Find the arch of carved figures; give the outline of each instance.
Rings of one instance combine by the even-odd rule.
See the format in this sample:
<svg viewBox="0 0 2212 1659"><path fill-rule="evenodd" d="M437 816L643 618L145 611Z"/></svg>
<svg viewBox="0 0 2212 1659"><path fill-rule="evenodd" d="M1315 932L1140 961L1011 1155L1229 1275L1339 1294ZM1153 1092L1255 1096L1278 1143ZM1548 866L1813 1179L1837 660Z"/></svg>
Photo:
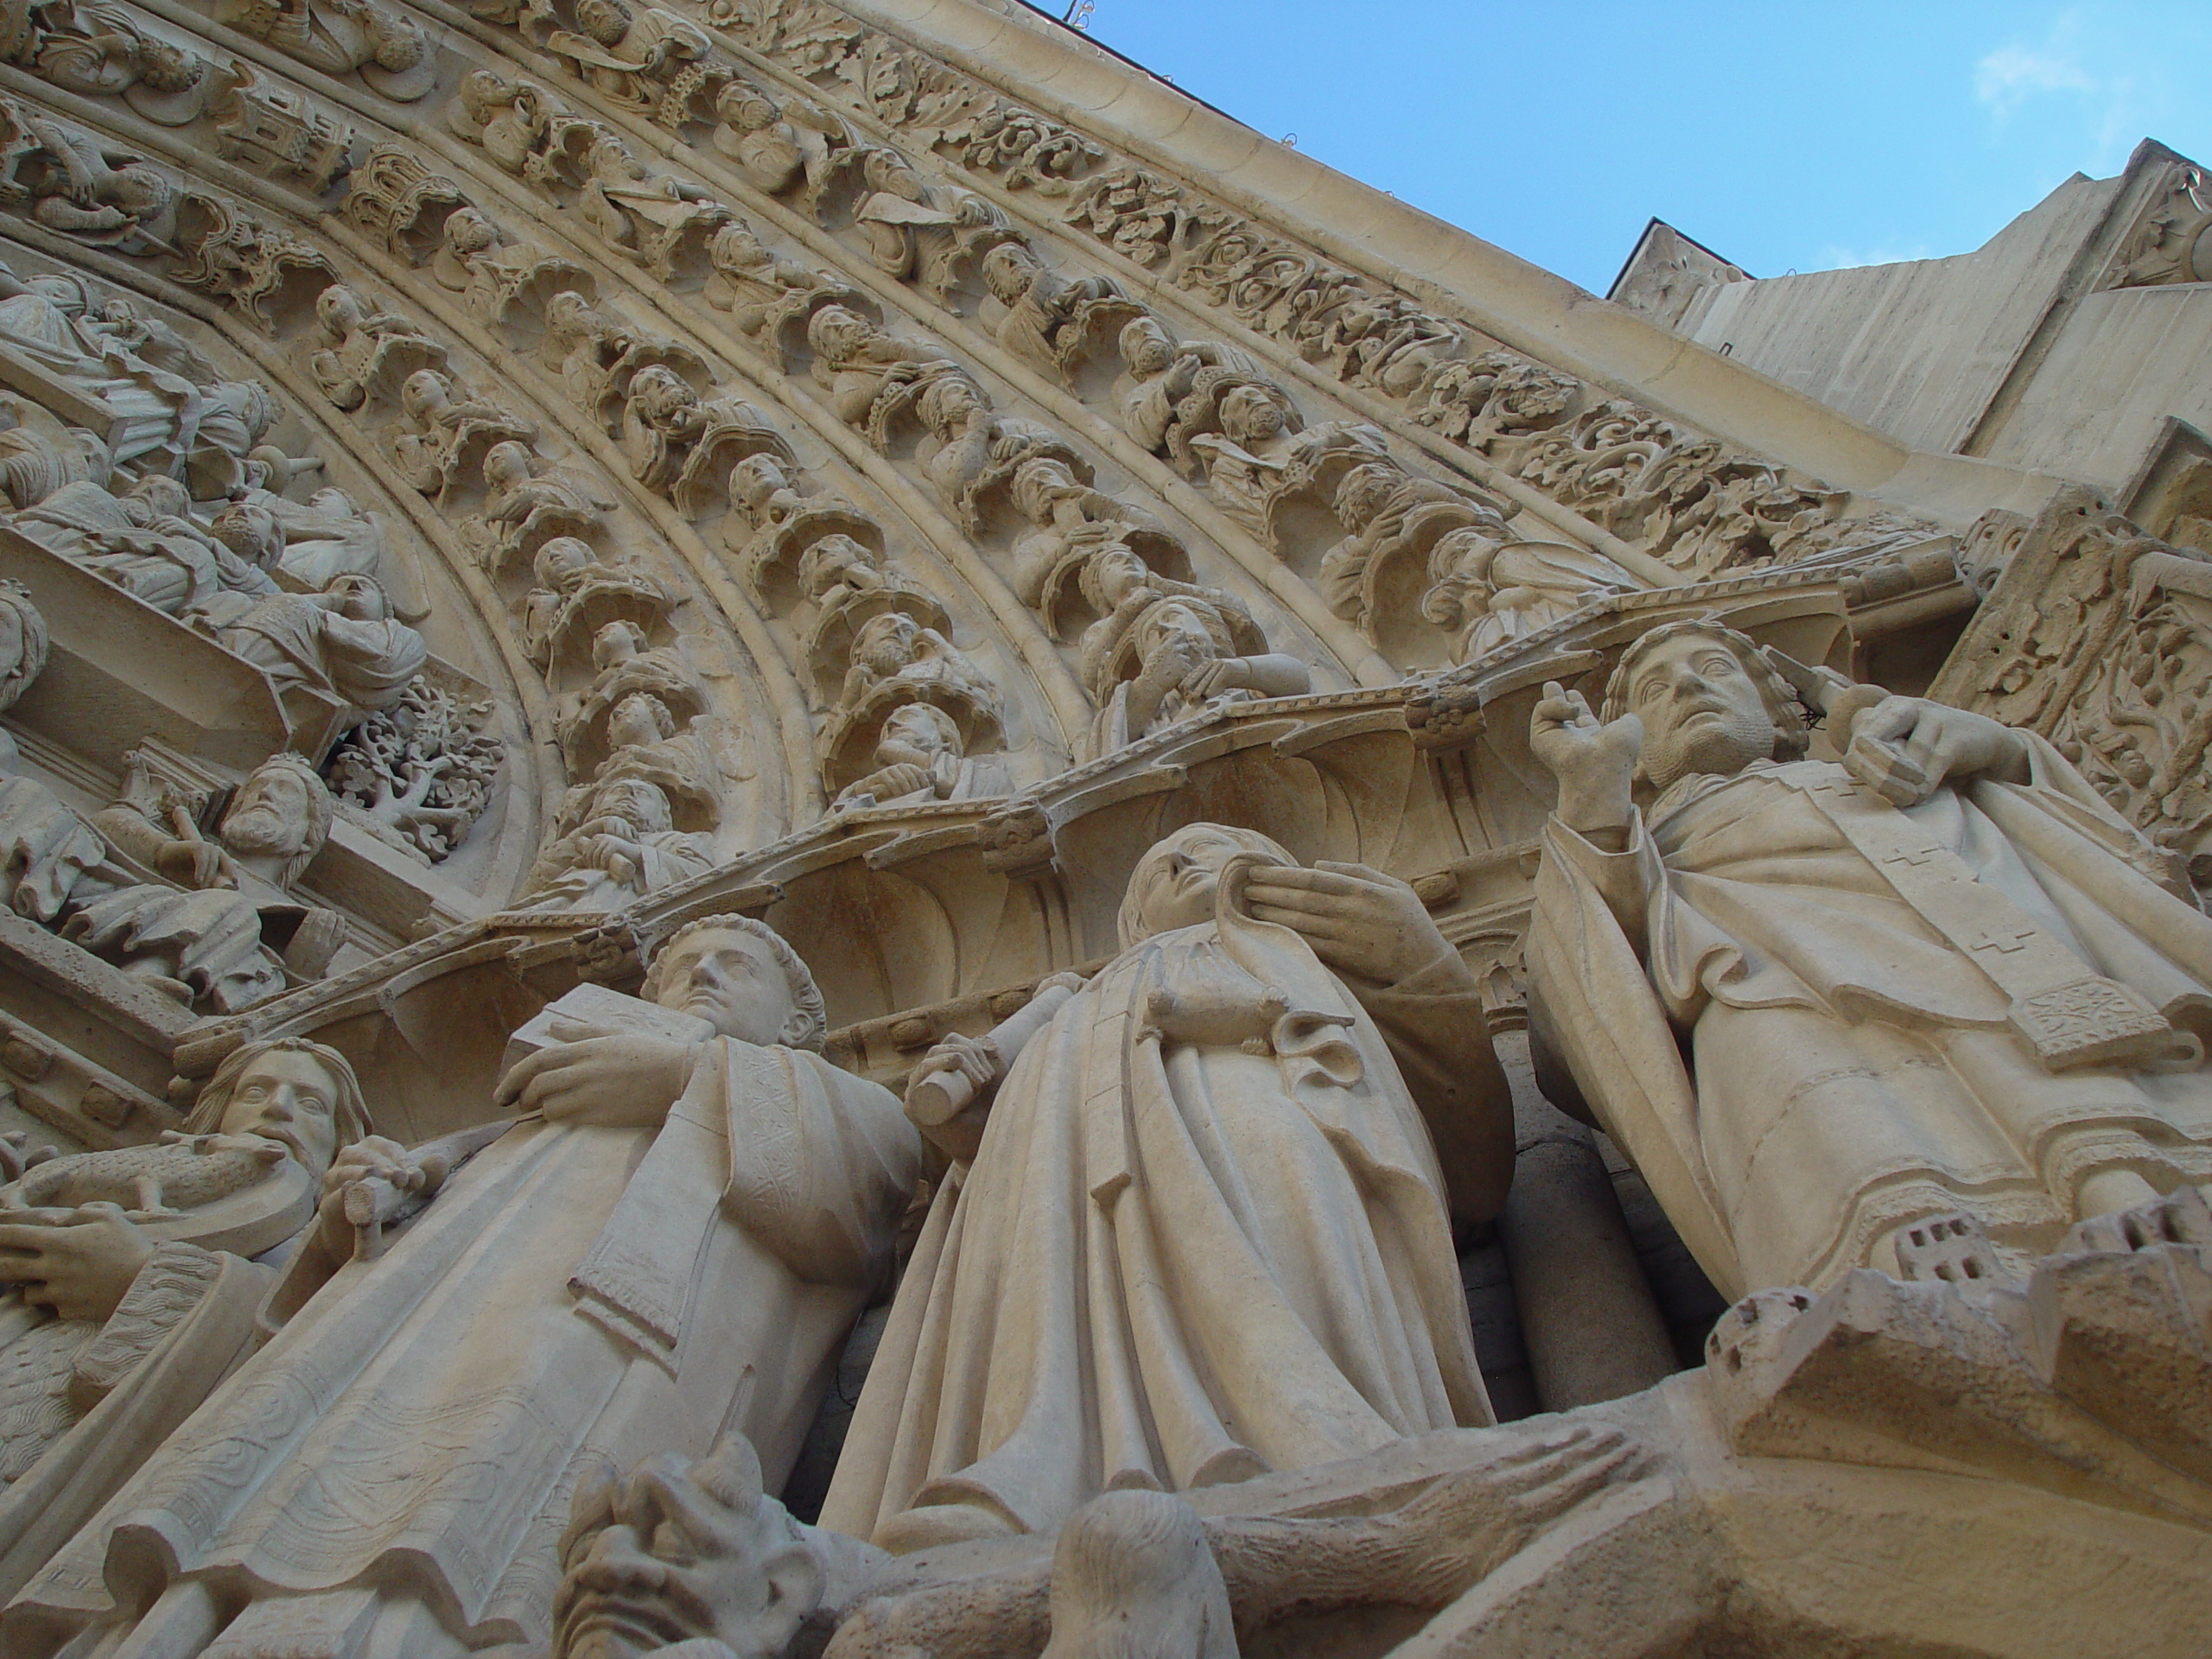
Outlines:
<svg viewBox="0 0 2212 1659"><path fill-rule="evenodd" d="M0 1065L37 1133L93 1148L151 1140L245 1040L311 1034L352 1059L387 1132L411 1143L480 1121L510 1030L582 979L634 989L643 953L689 918L736 909L769 920L822 982L839 1063L893 1083L940 1036L988 1028L1046 976L1111 956L1115 911L1134 860L1165 830L1207 818L1263 827L1301 858L1362 860L1409 880L1478 974L1497 1031L1520 1023L1521 945L1548 783L1527 751L1529 712L1547 680L1599 694L1621 647L1662 621L1712 612L1808 666L1980 708L2050 737L2138 826L2184 857L2212 856L2195 702L2161 696L2203 661L2203 562L2147 541L2088 492L1969 459L1916 454L1252 134L1046 23L978 0L60 0L0 10L0 257L27 302L0 331L1 575L27 588L52 634L49 664L9 716L26 769L89 817L110 803L212 836L228 793L273 753L304 757L339 798L329 837L289 893L343 937L226 1002L181 999L32 918L0 917ZM348 574L382 590L372 662L278 664L237 613L132 587L130 533L224 543L217 520L243 505L283 527L277 591L325 596ZM40 508L79 483L113 500L105 531ZM149 524L149 478L186 492Z"/></svg>

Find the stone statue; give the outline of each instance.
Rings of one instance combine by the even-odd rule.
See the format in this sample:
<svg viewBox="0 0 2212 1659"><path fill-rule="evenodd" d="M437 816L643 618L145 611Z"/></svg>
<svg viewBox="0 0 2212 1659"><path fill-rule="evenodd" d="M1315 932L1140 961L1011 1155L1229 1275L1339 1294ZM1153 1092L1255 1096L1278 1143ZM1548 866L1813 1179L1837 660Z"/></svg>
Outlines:
<svg viewBox="0 0 2212 1659"><path fill-rule="evenodd" d="M424 369L410 375L401 389L401 404L408 428L392 438L392 449L403 473L417 490L441 501L465 476L480 473L484 457L493 447L507 441L530 444L537 437L537 425L493 400L459 395L452 378L435 370Z"/></svg>
<svg viewBox="0 0 2212 1659"><path fill-rule="evenodd" d="M461 295L469 313L486 322L505 323L515 314L543 309L557 294L592 282L588 271L570 259L546 255L531 245L511 242L496 225L473 208L462 206L448 214L441 230L441 242L429 264L430 273L442 287Z"/></svg>
<svg viewBox="0 0 2212 1659"><path fill-rule="evenodd" d="M1822 1286L1868 1264L1904 1277L1899 1231L1929 1217L1963 1211L2005 1261L2054 1248L2069 1226L2212 1174L2212 1080L2202 1069L2202 1013L2212 979L2212 927L2174 875L2044 740L1956 708L1822 683L1713 620L1669 623L1642 635L1613 671L1601 717L1554 683L1535 708L1530 745L1559 780L1558 804L1547 826L1529 950L1537 1031L1555 1048L1587 1104L1638 1166L1713 1281L1731 1295L1766 1286ZM1843 762L1808 760L1798 690L1823 701Z"/></svg>
<svg viewBox="0 0 2212 1659"><path fill-rule="evenodd" d="M284 988L287 968L302 978L317 977L345 940L345 919L337 912L298 903L289 893L327 840L334 813L333 798L317 772L302 757L283 752L264 762L238 786L208 844L182 810L165 802L150 810L127 798L97 814L93 823L113 847L181 887L135 883L94 895L80 882L61 935L184 1001L203 1002L222 1014L241 1010Z"/></svg>
<svg viewBox="0 0 2212 1659"><path fill-rule="evenodd" d="M419 371L443 369L447 356L445 346L423 334L410 321L400 315L376 310L365 295L346 284L334 284L321 290L315 305L322 343L308 359L311 372L334 404L341 410L358 409L394 380L404 381Z"/></svg>
<svg viewBox="0 0 2212 1659"><path fill-rule="evenodd" d="M938 630L926 627L902 611L888 611L868 620L855 638L852 663L839 702L841 710L855 710L887 683L924 697L943 696L980 711L995 712L1000 705L997 690L989 680Z"/></svg>
<svg viewBox="0 0 2212 1659"><path fill-rule="evenodd" d="M1002 763L988 757L968 759L958 723L943 709L925 702L899 706L884 719L873 756L874 769L841 791L833 804L836 810L922 804L931 800L955 800L1006 794L1010 787Z"/></svg>
<svg viewBox="0 0 2212 1659"><path fill-rule="evenodd" d="M1302 659L1265 649L1266 640L1243 604L1223 590L1163 578L1123 547L1109 547L1095 556L1083 573L1084 594L1100 617L1084 634L1079 658L1084 683L1099 710L1093 733L1093 753L1107 753L1218 699L1298 696L1311 690L1311 670Z"/></svg>
<svg viewBox="0 0 2212 1659"><path fill-rule="evenodd" d="M372 577L346 574L316 594L274 593L260 600L234 622L219 630L221 644L267 674L280 693L297 684L327 692L354 709L371 713L394 706L429 658L421 634L394 618L390 600Z"/></svg>
<svg viewBox="0 0 2212 1659"><path fill-rule="evenodd" d="M887 148L868 149L861 162L868 193L854 211L869 257L887 274L902 280L912 280L941 305L950 305L953 293L970 264L986 248L1014 234L1001 212L979 194L953 187L931 187L903 156Z"/></svg>
<svg viewBox="0 0 2212 1659"><path fill-rule="evenodd" d="M676 830L667 794L656 784L643 779L620 778L589 793L580 823L544 847L517 898L517 907L560 911L620 910L645 894L703 872L714 863L709 837Z"/></svg>
<svg viewBox="0 0 2212 1659"><path fill-rule="evenodd" d="M1068 280L1052 275L1024 245L1008 240L992 248L982 260L981 271L986 288L1005 309L995 332L999 342L1010 352L1059 378L1068 378L1094 354L1096 340L1114 335L1141 310L1111 279L1095 277Z"/></svg>
<svg viewBox="0 0 2212 1659"><path fill-rule="evenodd" d="M826 392L832 409L847 423L867 431L880 448L888 442L893 398L910 402L917 388L958 373L957 366L930 347L899 339L846 306L831 304L816 310L808 321L807 340L814 359L812 376Z"/></svg>
<svg viewBox="0 0 2212 1659"><path fill-rule="evenodd" d="M651 6L634 9L622 0L580 0L575 10L579 32L556 29L546 35L544 48L618 107L640 112L652 111L660 101L663 85L690 64L708 58L712 46L705 32L668 10Z"/></svg>
<svg viewBox="0 0 2212 1659"><path fill-rule="evenodd" d="M642 1007L616 1025L554 1018L545 1041L501 1080L496 1098L522 1114L515 1127L450 1177L417 1220L377 1257L346 1266L234 1381L31 1586L22 1600L52 1626L136 1627L129 1639L194 1649L217 1636L232 1651L339 1651L366 1618L412 1659L454 1659L493 1641L546 1643L571 1492L654 1453L700 1456L727 1430L753 1442L768 1484L783 1482L847 1329L889 1268L894 1235L919 1173L918 1143L891 1095L823 1059L823 1004L804 963L762 923L725 914L683 927L653 955ZM388 1172L405 1181L412 1159L393 1147Z"/></svg>
<svg viewBox="0 0 2212 1659"><path fill-rule="evenodd" d="M799 1523L764 1486L759 1456L741 1434L732 1432L700 1459L662 1452L623 1476L606 1474L579 1485L563 1549L563 1578L554 1605L554 1659L643 1659L649 1654L682 1654L685 1659L782 1659L804 1631L819 1639L888 1557L866 1543Z"/></svg>
<svg viewBox="0 0 2212 1659"><path fill-rule="evenodd" d="M206 1084L180 1133L160 1143L50 1159L0 1190L0 1282L10 1289L0 1307L0 1594L12 1595L255 1345L255 1314L290 1243L314 1221L322 1182L337 1151L363 1140L372 1128L353 1071L336 1051L299 1038L249 1042L229 1055Z"/></svg>
<svg viewBox="0 0 2212 1659"><path fill-rule="evenodd" d="M411 18L364 0L220 0L215 19L264 41L326 74L340 77L355 71L378 93L404 103L423 98L435 83L437 61L426 33Z"/></svg>
<svg viewBox="0 0 2212 1659"><path fill-rule="evenodd" d="M1139 1485L1175 1491L1348 1457L1429 1429L1489 1421L1452 1243L1452 1226L1496 1213L1514 1160L1511 1111L1470 972L1406 885L1357 864L1304 868L1256 831L1197 823L1172 834L1139 860L1121 911L1122 952L1012 1053L992 1039L947 1039L921 1061L908 1088L936 1077L994 1099L981 1148L944 1181L903 1281L823 1512L823 1524L901 1553L938 1543L1052 1530L1102 1491Z"/></svg>
<svg viewBox="0 0 2212 1659"><path fill-rule="evenodd" d="M710 478L715 486L721 486L734 451L747 453L764 448L785 455L789 448L772 423L755 406L734 397L704 398L675 371L659 363L639 369L628 381L621 418L621 441L633 475L643 485L669 496L681 509L693 511Z"/></svg>
<svg viewBox="0 0 2212 1659"><path fill-rule="evenodd" d="M780 337L785 322L806 320L818 308L832 303L859 302L861 296L836 276L777 256L770 251L744 219L733 216L720 225L708 245L707 257L710 270L703 294L710 305L729 312L740 330L762 339L781 359L785 346Z"/></svg>
<svg viewBox="0 0 2212 1659"><path fill-rule="evenodd" d="M157 474L138 480L120 498L86 479L67 484L11 519L17 530L168 614L182 618L238 607L276 591L269 573L283 552L283 533L267 508L243 501L229 506L205 528L194 519L185 486Z"/></svg>
<svg viewBox="0 0 2212 1659"><path fill-rule="evenodd" d="M1428 560L1430 587L1422 601L1422 615L1454 635L1453 661L1470 662L1497 646L1536 632L1597 599L1638 589L1639 584L1613 561L1572 543L1519 540L1502 526L1476 525L1449 531L1433 544Z"/></svg>
<svg viewBox="0 0 2212 1659"><path fill-rule="evenodd" d="M278 568L284 576L310 590L322 589L341 576L378 577L385 550L382 529L374 516L364 511L341 488L327 487L314 492L303 504L264 490L250 494L247 499L270 512L284 536Z"/></svg>
<svg viewBox="0 0 2212 1659"><path fill-rule="evenodd" d="M861 154L845 121L810 99L796 99L781 107L753 83L735 79L721 91L715 104L720 124L713 136L715 148L734 161L758 188L772 197L797 190L798 205L811 216L820 217L827 193Z"/></svg>
<svg viewBox="0 0 2212 1659"><path fill-rule="evenodd" d="M535 663L549 671L565 650L595 639L608 621L626 620L649 629L662 621L671 601L664 588L632 566L613 567L605 563L588 544L577 537L563 536L547 540L538 550L531 566L537 584L525 597L521 613L523 643Z"/></svg>
<svg viewBox="0 0 2212 1659"><path fill-rule="evenodd" d="M584 181L577 204L578 215L617 252L649 270L664 283L674 282L702 252L719 228L735 216L702 187L647 168L615 133L601 130L584 157Z"/></svg>
<svg viewBox="0 0 2212 1659"><path fill-rule="evenodd" d="M524 442L506 439L486 451L481 468L485 494L480 555L487 569L500 574L513 563L531 560L542 546L556 537L582 538L594 533L615 505L593 477L537 457Z"/></svg>
<svg viewBox="0 0 2212 1659"><path fill-rule="evenodd" d="M1115 388L1125 430L1147 451L1167 455L1186 472L1195 471L1198 461L1190 444L1196 435L1219 432L1218 410L1221 399L1238 385L1253 385L1287 408L1289 401L1273 384L1258 359L1215 340L1174 341L1155 318L1146 314L1124 324L1117 341L1125 372Z"/></svg>
<svg viewBox="0 0 2212 1659"><path fill-rule="evenodd" d="M1169 539L1164 525L1154 514L1118 500L1079 480L1064 460L1041 456L1023 464L1014 474L1010 493L1014 506L1033 527L1017 537L1011 549L1014 590L1025 605L1043 609L1049 588L1071 561L1090 556L1105 545L1126 545L1132 533L1142 533L1163 544Z"/></svg>

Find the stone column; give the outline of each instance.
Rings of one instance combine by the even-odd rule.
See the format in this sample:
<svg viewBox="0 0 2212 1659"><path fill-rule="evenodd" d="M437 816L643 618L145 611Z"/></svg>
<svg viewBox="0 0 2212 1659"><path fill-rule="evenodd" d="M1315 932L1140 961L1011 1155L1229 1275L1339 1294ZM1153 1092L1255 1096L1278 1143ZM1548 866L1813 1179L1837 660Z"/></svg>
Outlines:
<svg viewBox="0 0 2212 1659"><path fill-rule="evenodd" d="M1560 1411L1638 1392L1675 1371L1679 1364L1661 1310L1642 1268L1593 1133L1554 1109L1535 1089L1525 1027L1496 1031L1495 1046L1514 1093L1516 1129L1516 1176L1498 1228L1509 1265L1538 1402L1545 1411Z"/></svg>

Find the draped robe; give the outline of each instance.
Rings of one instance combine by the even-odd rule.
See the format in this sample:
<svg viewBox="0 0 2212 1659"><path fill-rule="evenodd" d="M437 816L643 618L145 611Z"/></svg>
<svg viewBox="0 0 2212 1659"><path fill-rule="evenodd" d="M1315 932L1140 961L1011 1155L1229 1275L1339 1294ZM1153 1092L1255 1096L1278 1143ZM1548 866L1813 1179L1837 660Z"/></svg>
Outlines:
<svg viewBox="0 0 2212 1659"><path fill-rule="evenodd" d="M823 1512L822 1525L864 1538L909 1507L964 1500L1002 1513L1025 1530L1046 1532L1103 1489L1189 1489L1357 1455L1410 1433L1492 1421L1474 1355L1438 1159L1414 1090L1449 1110L1465 1079L1490 1075L1489 1041L1471 973L1453 953L1396 986L1354 998L1295 933L1224 908L1217 921L1152 937L1115 958L1022 1049L1001 1087L975 1161L941 1185L886 1329Z"/></svg>
<svg viewBox="0 0 2212 1659"><path fill-rule="evenodd" d="M894 1232L918 1173L919 1142L891 1095L810 1053L721 1039L709 1044L664 1126L655 1131L521 1123L454 1175L424 1214L380 1259L345 1268L194 1416L20 1597L0 1624L0 1650L48 1653L70 1629L139 1617L138 1640L179 1641L146 1628L166 1618L191 1630L190 1580L245 1608L223 1630L226 1645L340 1651L365 1620L405 1618L398 1650L430 1659L501 1642L544 1642L571 1491L587 1468L671 1451L701 1456L726 1427L752 1437L772 1491L788 1471L849 1325L888 1265Z"/></svg>
<svg viewBox="0 0 2212 1659"><path fill-rule="evenodd" d="M2076 1215L2074 1187L2100 1168L2133 1168L2161 1190L2212 1175L2212 1072L2102 1065L2050 1070L2008 1025L2008 998L1969 951L1955 945L1892 878L1838 826L1840 811L1904 819L1898 865L1958 861L2037 931L2184 1029L2205 1030L2212 1013L2212 921L2160 882L2157 856L2048 743L2026 733L2032 776L2024 785L1972 779L1899 813L1828 761L1757 762L1735 775L1685 779L1639 815L1624 850L1606 853L1554 819L1547 828L1529 948L1535 1028L1564 1058L1596 1118L1634 1160L1709 1275L1730 1296L1774 1284L1822 1286L1877 1256L1896 1226L1948 1210L1974 1212L2002 1248L2036 1253L2053 1248Z"/></svg>

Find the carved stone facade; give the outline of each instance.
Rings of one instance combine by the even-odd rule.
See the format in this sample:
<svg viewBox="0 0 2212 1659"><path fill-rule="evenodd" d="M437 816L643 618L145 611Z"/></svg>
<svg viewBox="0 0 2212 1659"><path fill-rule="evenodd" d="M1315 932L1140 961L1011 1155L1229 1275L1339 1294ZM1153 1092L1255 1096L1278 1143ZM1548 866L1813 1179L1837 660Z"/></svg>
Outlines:
<svg viewBox="0 0 2212 1659"><path fill-rule="evenodd" d="M1200 107L1041 16L988 0L306 0L33 6L0 40L0 1650L42 1659L719 1656L2205 1651L2212 1265L2212 939L2193 884L2212 879L2212 454L2177 407L2141 479L1874 431L1679 338L1742 273L1655 226L1640 277L1609 308ZM2202 181L2153 157L2097 295L2187 300Z"/></svg>

